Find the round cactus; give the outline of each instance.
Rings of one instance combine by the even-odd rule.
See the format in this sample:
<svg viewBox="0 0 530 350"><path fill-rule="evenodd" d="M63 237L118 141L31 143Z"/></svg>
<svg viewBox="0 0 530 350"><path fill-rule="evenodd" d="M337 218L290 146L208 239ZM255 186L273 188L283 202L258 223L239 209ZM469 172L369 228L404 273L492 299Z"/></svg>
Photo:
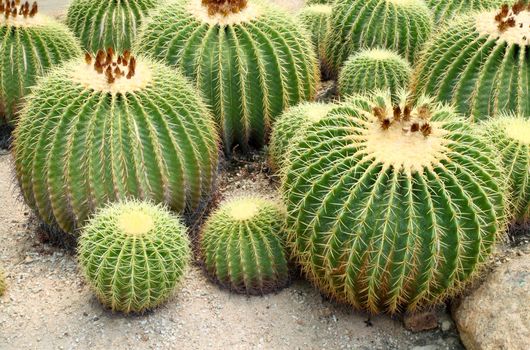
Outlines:
<svg viewBox="0 0 530 350"><path fill-rule="evenodd" d="M315 102L306 102L290 108L283 113L274 124L268 151L269 157L269 165L275 171L285 169L288 159L289 148L294 142L298 136L305 133L310 125L318 121L327 115L334 105Z"/></svg>
<svg viewBox="0 0 530 350"><path fill-rule="evenodd" d="M14 133L14 153L17 175L25 200L44 222L70 233L83 224L93 211L107 202L132 197L164 203L176 211L194 211L210 196L218 163L218 141L214 123L206 107L185 78L173 69L142 57L135 58L127 51L117 57L110 48L106 53L99 51L95 58L87 53L85 62L74 60L52 71L35 86L21 115L20 122Z"/></svg>
<svg viewBox="0 0 530 350"><path fill-rule="evenodd" d="M161 1L151 0L118 0L114 1L102 0L74 0L70 5L67 12L66 23L80 39L84 48L90 52L96 53L101 48L113 47L116 51L120 52L131 49L135 39L138 30L142 22L151 10L158 5Z"/></svg>
<svg viewBox="0 0 530 350"><path fill-rule="evenodd" d="M509 181L512 211L516 221L523 222L528 222L530 215L530 119L510 114L502 114L484 123L484 134L499 151L506 171L506 177Z"/></svg>
<svg viewBox="0 0 530 350"><path fill-rule="evenodd" d="M161 206L137 201L128 201L113 204L98 211L85 227L79 241L78 258L81 269L89 284L94 291L101 303L115 311L120 311L125 313L140 312L157 307L171 296L178 282L182 280L189 262L191 255L185 226L167 210Z"/></svg>
<svg viewBox="0 0 530 350"><path fill-rule="evenodd" d="M315 96L319 77L317 60L308 35L290 15L268 3L257 0L228 0L223 1L205 0L178 0L166 6L162 6L153 15L141 32L136 48L137 52L144 52L181 68L185 75L193 79L212 110L221 131L226 153L230 153L233 145L238 144L244 151L249 146L260 147L265 143L271 126L277 116L287 107L303 100L310 100Z"/></svg>
<svg viewBox="0 0 530 350"><path fill-rule="evenodd" d="M337 0L333 6L329 30L326 37L322 54L325 67L330 73L337 75L340 68L350 55L364 48L373 48L377 47L395 50L409 61L414 62L417 53L430 35L432 28L432 15L423 0Z"/></svg>
<svg viewBox="0 0 530 350"><path fill-rule="evenodd" d="M331 15L332 8L330 5L318 4L317 5L313 5L302 8L298 14L298 18L308 31L311 35L311 39L316 49L317 53L320 53L322 49L321 45L323 44L324 39L327 32L328 24L329 19Z"/></svg>
<svg viewBox="0 0 530 350"><path fill-rule="evenodd" d="M15 122L15 118L20 108L22 98L29 92L29 88L33 85L38 77L44 74L49 68L62 62L81 55L81 49L76 39L66 26L38 12L38 6L35 1L31 6L27 1L19 5L15 5L16 2L0 0L0 125L3 118L12 126Z"/></svg>
<svg viewBox="0 0 530 350"><path fill-rule="evenodd" d="M468 12L478 11L486 9L496 8L505 3L513 2L513 0L509 1L505 0L425 0L426 4L432 11L434 15L436 24L447 21L460 14Z"/></svg>
<svg viewBox="0 0 530 350"><path fill-rule="evenodd" d="M285 286L289 280L289 274L285 248L285 211L280 205L273 201L254 196L234 199L222 205L206 222L201 237L200 246L206 272L216 281L222 285L236 292L250 294L261 294L279 289Z"/></svg>
<svg viewBox="0 0 530 350"><path fill-rule="evenodd" d="M430 103L428 99L420 99L417 105L411 105L403 93L399 103L393 106L389 93L368 97L359 97L329 112L329 116L312 125L303 138L290 149L290 165L281 187L288 211L288 238L296 258L307 276L325 293L356 308L376 312L412 311L419 307L436 303L457 292L474 276L490 253L499 234L505 230L503 175L493 151L475 128L457 117L449 108Z"/></svg>
<svg viewBox="0 0 530 350"><path fill-rule="evenodd" d="M458 112L468 115L473 120L481 120L502 111L511 111L521 115L530 115L530 56L528 52L530 48L530 8L522 1L511 7L503 5L501 11L488 11L466 16L452 22L431 39L418 63L412 79L412 86L417 96L427 93L431 94L441 101L454 104Z"/></svg>
<svg viewBox="0 0 530 350"><path fill-rule="evenodd" d="M2 296L4 294L7 287L6 286L5 276L2 268L0 266L0 296Z"/></svg>
<svg viewBox="0 0 530 350"><path fill-rule="evenodd" d="M353 55L346 61L340 72L338 81L339 93L344 96L356 94L361 94L378 89L389 89L393 98L395 98L398 91L403 89L408 86L411 74L411 68L409 63L398 54L392 51L381 49L368 49Z"/></svg>

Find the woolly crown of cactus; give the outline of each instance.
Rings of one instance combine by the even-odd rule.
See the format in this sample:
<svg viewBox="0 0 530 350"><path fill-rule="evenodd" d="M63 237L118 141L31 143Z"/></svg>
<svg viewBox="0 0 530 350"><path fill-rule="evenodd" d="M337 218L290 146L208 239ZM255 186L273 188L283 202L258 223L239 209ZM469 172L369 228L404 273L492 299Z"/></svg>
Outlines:
<svg viewBox="0 0 530 350"><path fill-rule="evenodd" d="M285 286L289 280L289 275L285 245L285 211L279 203L256 196L250 196L233 199L221 204L220 208L216 210L206 222L201 237L200 246L206 272L216 281L223 286L236 292L250 294L261 294L277 290Z"/></svg>
<svg viewBox="0 0 530 350"><path fill-rule="evenodd" d="M436 23L447 21L458 15L468 12L478 11L488 9L497 8L506 3L513 3L513 0L442 0L425 0L427 6L431 9L434 14Z"/></svg>
<svg viewBox="0 0 530 350"><path fill-rule="evenodd" d="M167 210L161 206L137 201L128 201L110 205L98 211L85 227L79 241L78 258L82 272L101 303L115 311L120 311L125 313L140 312L157 307L171 296L178 282L182 280L190 260L191 254L185 226Z"/></svg>
<svg viewBox="0 0 530 350"><path fill-rule="evenodd" d="M326 70L332 74L337 75L342 65L350 55L362 49L379 47L394 50L413 64L417 54L430 35L433 23L431 13L423 0L338 0L333 3L333 8L328 33L326 37L324 47L321 53Z"/></svg>
<svg viewBox="0 0 530 350"><path fill-rule="evenodd" d="M118 52L131 49L136 37L139 28L152 9L164 2L156 0L117 0L113 1L105 0L74 0L69 6L66 17L66 23L77 36L79 37L84 48L89 51L95 53L102 48L112 47Z"/></svg>
<svg viewBox="0 0 530 350"><path fill-rule="evenodd" d="M327 113L335 106L332 104L326 104L318 102L306 102L290 108L281 115L275 123L271 137L268 153L269 166L275 171L281 172L287 168L289 157L289 152L290 146L294 144L297 137L304 134L311 124L315 123L327 115Z"/></svg>
<svg viewBox="0 0 530 350"><path fill-rule="evenodd" d="M311 35L312 42L315 47L318 55L322 51L322 47L328 27L328 22L332 12L332 6L325 4L317 4L304 7L300 10L297 16L300 21L305 27Z"/></svg>
<svg viewBox="0 0 530 350"><path fill-rule="evenodd" d="M394 106L389 93L376 93L366 97L356 97L329 112L326 117L311 126L304 136L291 148L289 169L283 179L282 190L288 213L288 238L296 258L309 279L325 293L338 300L372 313L385 312L412 311L420 307L437 303L458 292L473 278L492 250L493 245L505 227L503 175L494 152L483 139L480 133L453 113L450 108L431 103L429 99L421 99L413 106L405 93Z"/></svg>
<svg viewBox="0 0 530 350"><path fill-rule="evenodd" d="M20 1L0 0L0 124L4 118L8 123L14 125L16 116L21 107L22 98L29 92L29 88L33 85L38 77L43 75L51 67L74 57L81 55L81 49L76 39L66 26L38 12L38 6L36 2L30 5L28 1L21 3Z"/></svg>
<svg viewBox="0 0 530 350"><path fill-rule="evenodd" d="M492 145L500 152L503 164L506 171L506 176L509 180L509 184L511 195L511 211L516 221L524 223L529 221L530 217L530 117L525 118L511 114L505 114L503 113L489 120L483 125L484 131L484 135L490 140Z"/></svg>
<svg viewBox="0 0 530 350"><path fill-rule="evenodd" d="M521 1L512 6L505 5L499 10L481 12L458 19L446 26L434 36L426 46L413 74L412 85L417 97L426 93L434 95L438 100L454 104L459 112L470 116L472 120L480 120L504 111L511 111L521 115L530 115L530 57L528 53L530 49L530 6Z"/></svg>
<svg viewBox="0 0 530 350"><path fill-rule="evenodd" d="M216 118L224 143L225 150L228 155L234 146L238 145L244 150L251 146L260 147L266 143L271 126L278 115L287 107L303 100L310 100L315 96L319 77L317 60L308 34L291 15L265 1L255 0L243 1L177 0L167 5L162 6L154 13L139 35L136 51L143 52L180 68L185 75L193 79L197 87L202 93Z"/></svg>
<svg viewBox="0 0 530 350"><path fill-rule="evenodd" d="M345 96L366 93L378 89L389 89L393 98L395 98L398 91L402 90L408 86L412 70L408 61L404 59L396 52L384 49L367 49L353 55L346 61L340 72L338 83L340 95Z"/></svg>
<svg viewBox="0 0 530 350"><path fill-rule="evenodd" d="M185 78L173 69L140 56L135 58L127 51L122 55L117 55L110 49L95 56L87 54L84 61L74 60L56 69L39 81L32 91L14 134L14 155L17 175L25 200L44 222L71 234L83 224L90 214L107 202L133 197L165 203L175 211L192 213L208 200L213 186L218 164L218 140L213 120L204 104Z"/></svg>

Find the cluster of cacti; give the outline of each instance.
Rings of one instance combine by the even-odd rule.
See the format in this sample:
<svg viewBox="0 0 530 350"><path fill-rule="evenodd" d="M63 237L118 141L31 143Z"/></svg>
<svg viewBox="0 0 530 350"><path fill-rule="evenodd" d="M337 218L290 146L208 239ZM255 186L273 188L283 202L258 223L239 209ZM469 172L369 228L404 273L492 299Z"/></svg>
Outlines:
<svg viewBox="0 0 530 350"><path fill-rule="evenodd" d="M0 296L1 296L5 293L6 287L6 282L4 272L2 268L0 266Z"/></svg>
<svg viewBox="0 0 530 350"><path fill-rule="evenodd" d="M99 210L84 228L79 241L78 258L81 269L91 287L101 302L114 311L128 312L141 312L156 307L169 298L178 282L182 280L191 256L186 228L179 220L163 207L143 202L129 201L111 205Z"/></svg>
<svg viewBox="0 0 530 350"><path fill-rule="evenodd" d="M8 123L13 125L17 114L21 106L22 99L27 93L38 77L42 75L51 67L81 54L81 49L76 39L66 26L38 12L38 6L35 1L31 6L29 2L20 3L20 1L0 0L0 124L4 118Z"/></svg>
<svg viewBox="0 0 530 350"><path fill-rule="evenodd" d="M306 275L325 293L356 308L377 312L386 311L391 313L406 309L410 311L427 304L436 303L457 292L475 275L492 250L492 246L505 226L503 177L494 152L483 139L479 132L445 107L435 104L424 98L412 106L404 96L393 106L389 94L376 93L370 98L359 97L329 112L327 117L312 125L303 137L290 150L290 165L282 185L283 196L287 206L289 237L293 252Z"/></svg>
<svg viewBox="0 0 530 350"><path fill-rule="evenodd" d="M441 23L446 22L459 15L469 12L474 12L486 9L496 8L506 3L513 3L513 0L424 0L433 13L436 23Z"/></svg>
<svg viewBox="0 0 530 350"><path fill-rule="evenodd" d="M122 200L129 197L141 198L164 203L176 211L195 211L210 195L218 165L218 140L213 120L204 104L184 77L173 69L142 57L135 58L126 50L123 55L117 55L110 49L105 52L99 51L95 57L87 53L85 59L75 60L55 69L39 81L30 94L14 134L14 155L17 177L26 202L44 222L68 232L74 232L99 207L110 201Z"/></svg>
<svg viewBox="0 0 530 350"><path fill-rule="evenodd" d="M509 188L511 196L510 204L511 208L510 213L514 215L515 220L521 222L527 222L530 218L530 117L524 117L511 114L502 114L485 122L483 126L484 130L484 135L490 140L492 145L499 151L506 172L505 175L509 182Z"/></svg>
<svg viewBox="0 0 530 350"><path fill-rule="evenodd" d="M275 123L271 137L268 150L270 167L275 171L279 171L286 168L286 165L289 159L289 148L295 141L298 136L304 134L310 125L325 117L329 111L333 108L334 104L327 104L316 102L306 102L290 108L281 115Z"/></svg>
<svg viewBox="0 0 530 350"><path fill-rule="evenodd" d="M131 49L136 37L137 32L145 18L151 10L161 3L160 1L152 0L117 0L113 1L103 0L74 0L70 5L67 12L66 23L80 39L83 46L86 50L95 53L102 48L112 47L118 52Z"/></svg>
<svg viewBox="0 0 530 350"><path fill-rule="evenodd" d="M274 201L255 196L233 199L223 204L207 221L204 226L200 242L200 248L206 272L218 283L234 291L249 294L261 294L279 289L285 286L289 280L289 274L287 256L285 249L285 212L282 206Z"/></svg>
<svg viewBox="0 0 530 350"><path fill-rule="evenodd" d="M332 9L331 5L319 4L303 7L298 14L298 18L311 35L311 39L318 55L322 51L322 47L328 27L328 22L331 15Z"/></svg>
<svg viewBox="0 0 530 350"><path fill-rule="evenodd" d="M454 104L458 112L466 114L474 120L481 120L503 111L511 111L524 116L530 116L530 58L528 54L530 46L530 6L521 1L511 7L503 5L500 11L486 11L456 19L434 36L426 46L421 58L413 74L412 85L416 95L427 94L435 96L438 100Z"/></svg>
<svg viewBox="0 0 530 350"><path fill-rule="evenodd" d="M194 80L216 118L224 143L225 150L228 154L236 143L246 150L249 145L259 147L266 142L272 123L285 108L304 100L310 100L315 96L319 78L317 61L308 33L299 26L297 21L283 11L264 2L256 0L245 1L235 0L216 1L212 0L178 0L157 9L138 37L136 50L181 68L186 75Z"/></svg>
<svg viewBox="0 0 530 350"><path fill-rule="evenodd" d="M340 72L338 80L338 86L340 95L345 96L357 94L362 94L379 89L389 89L393 98L395 98L398 91L403 89L408 86L411 74L411 68L409 62L393 51L382 49L367 49L351 56L344 64Z"/></svg>
<svg viewBox="0 0 530 350"><path fill-rule="evenodd" d="M337 75L340 68L350 55L361 49L377 47L395 50L410 62L414 62L416 55L430 35L433 25L431 13L423 0L336 0L333 5L332 14L330 18L330 29L326 37L322 54L325 67L330 73Z"/></svg>

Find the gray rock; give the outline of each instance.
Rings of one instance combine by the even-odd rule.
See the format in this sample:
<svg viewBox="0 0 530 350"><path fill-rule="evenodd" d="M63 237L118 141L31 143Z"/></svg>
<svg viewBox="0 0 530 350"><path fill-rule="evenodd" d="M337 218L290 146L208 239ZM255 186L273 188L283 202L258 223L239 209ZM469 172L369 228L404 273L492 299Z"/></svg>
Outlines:
<svg viewBox="0 0 530 350"><path fill-rule="evenodd" d="M486 279L482 285L463 300L453 311L453 317L460 333L461 339L468 350L528 350L530 342L530 255L523 255L502 265Z"/></svg>

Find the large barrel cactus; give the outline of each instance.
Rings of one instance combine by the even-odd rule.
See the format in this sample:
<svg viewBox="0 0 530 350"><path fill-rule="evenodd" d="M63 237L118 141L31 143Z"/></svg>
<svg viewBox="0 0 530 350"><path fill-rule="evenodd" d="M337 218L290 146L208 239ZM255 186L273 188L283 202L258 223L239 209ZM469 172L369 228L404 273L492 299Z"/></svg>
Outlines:
<svg viewBox="0 0 530 350"><path fill-rule="evenodd" d="M414 62L416 55L430 35L433 24L430 11L423 0L337 0L333 5L328 34L326 38L322 54L325 67L330 73L337 75L342 65L350 55L364 48L373 48L377 47L395 50L410 62Z"/></svg>
<svg viewBox="0 0 530 350"><path fill-rule="evenodd" d="M521 222L527 222L530 218L530 118L522 118L524 117L508 114L503 114L489 120L484 125L484 134L491 142L494 147L497 148L501 155L503 164L506 171L506 177L509 181L511 196L510 204L515 220Z"/></svg>
<svg viewBox="0 0 530 350"><path fill-rule="evenodd" d="M311 100L315 95L319 76L317 60L308 34L293 18L282 10L259 0L177 0L158 9L144 28L138 39L137 52L143 52L181 68L185 75L193 79L211 108L219 126L227 154L236 143L245 150L249 145L259 147L265 143L271 126L277 116L287 107L303 100Z"/></svg>
<svg viewBox="0 0 530 350"><path fill-rule="evenodd" d="M201 253L206 271L213 279L222 285L236 292L250 294L261 294L276 290L285 286L289 280L289 274L286 249L285 212L282 206L274 201L255 196L232 199L224 204L208 219L203 230L200 243Z"/></svg>
<svg viewBox="0 0 530 350"><path fill-rule="evenodd" d="M110 48L106 53L99 51L95 58L87 53L86 62L74 60L52 71L35 86L22 113L18 127L14 134L14 154L17 175L25 200L44 222L71 233L83 223L93 211L107 202L133 197L165 203L176 211L194 211L209 197L218 165L218 140L213 120L204 104L184 77L173 69L142 57L134 58L127 52L117 57Z"/></svg>
<svg viewBox="0 0 530 350"><path fill-rule="evenodd" d="M66 23L80 39L82 44L85 49L91 52L96 52L102 48L112 47L119 52L131 49L135 39L138 30L142 22L152 9L165 1L147 0L74 0L70 5L67 12Z"/></svg>
<svg viewBox="0 0 530 350"><path fill-rule="evenodd" d="M4 119L11 124L15 124L15 118L21 106L21 100L29 92L29 88L33 85L38 77L42 75L51 67L82 54L80 46L74 36L66 26L38 12L38 6L35 1L31 6L27 1L23 3L0 0L0 125Z"/></svg>
<svg viewBox="0 0 530 350"><path fill-rule="evenodd" d="M329 111L333 108L334 104L326 104L318 102L306 102L290 108L283 113L274 124L268 151L269 164L272 169L280 172L285 169L289 159L288 155L290 146L293 144L299 135L303 135L308 129L310 125L325 117Z"/></svg>
<svg viewBox="0 0 530 350"><path fill-rule="evenodd" d="M98 211L85 227L79 241L78 258L82 272L101 303L115 311L120 311L125 313L140 312L156 307L171 296L177 284L183 278L191 256L190 248L185 226L167 210L162 207L142 202L128 201L113 204Z"/></svg>
<svg viewBox="0 0 530 350"><path fill-rule="evenodd" d="M358 97L330 111L327 116L311 126L303 138L290 149L290 165L282 185L282 192L287 205L289 238L296 258L307 276L324 292L334 298L373 313L407 311L438 302L457 292L476 275L482 263L487 259L498 236L505 228L503 175L494 152L475 128L457 117L449 108L430 103L429 99L422 99L414 106L403 96L398 104L393 105L389 93L367 97Z"/></svg>
<svg viewBox="0 0 530 350"><path fill-rule="evenodd" d="M458 112L466 114L474 120L480 120L496 114L501 111L511 111L521 115L530 115L530 8L522 2L512 6L504 5L497 11L486 11L467 16L453 21L434 36L426 47L414 73L412 85L417 96L427 93L432 94L442 101L454 104Z"/></svg>
<svg viewBox="0 0 530 350"><path fill-rule="evenodd" d="M436 23L439 23L450 20L454 17L464 13L500 7L502 4L515 2L512 0L424 0L434 14Z"/></svg>
<svg viewBox="0 0 530 350"><path fill-rule="evenodd" d="M297 16L300 21L311 34L311 39L315 47L318 54L322 51L322 47L328 27L328 22L331 15L332 9L331 5L318 4L305 7L301 9Z"/></svg>
<svg viewBox="0 0 530 350"><path fill-rule="evenodd" d="M408 86L411 74L411 68L409 62L393 51L381 49L367 49L353 55L346 61L340 72L338 81L339 93L343 96L366 93L378 89L389 89L393 97L396 97L397 92Z"/></svg>

